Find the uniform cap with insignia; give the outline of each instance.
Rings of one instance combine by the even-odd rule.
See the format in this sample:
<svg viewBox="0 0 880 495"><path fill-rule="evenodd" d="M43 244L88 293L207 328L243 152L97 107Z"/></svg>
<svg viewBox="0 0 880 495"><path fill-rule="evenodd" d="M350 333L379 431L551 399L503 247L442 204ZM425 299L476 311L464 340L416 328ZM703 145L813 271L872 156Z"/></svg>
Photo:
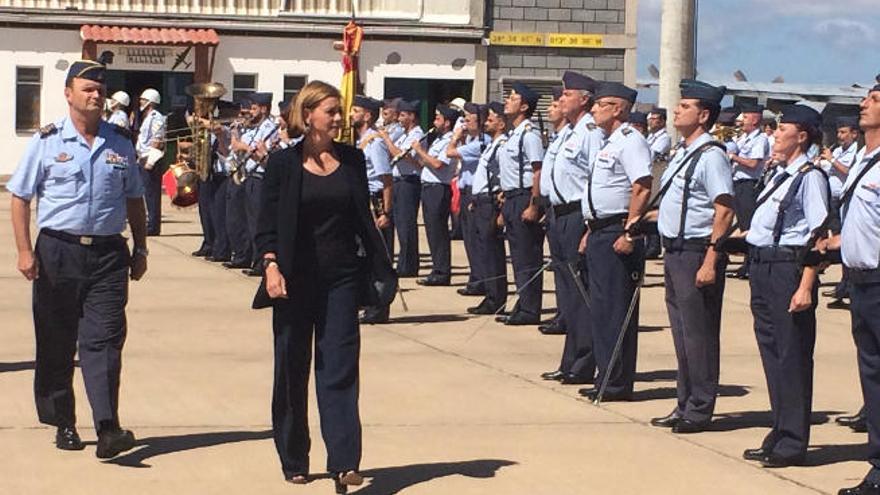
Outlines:
<svg viewBox="0 0 880 495"><path fill-rule="evenodd" d="M251 101L250 96L244 95L246 96L240 96L235 99L235 103L241 108L249 108Z"/></svg>
<svg viewBox="0 0 880 495"><path fill-rule="evenodd" d="M521 96L523 102L527 103L531 111L536 110L539 98L539 94L537 93L525 84L521 82L514 82L511 87L511 90Z"/></svg>
<svg viewBox="0 0 880 495"><path fill-rule="evenodd" d="M859 130L859 117L845 116L843 117L839 117L836 121L836 126L839 130L839 128L847 127L853 130Z"/></svg>
<svg viewBox="0 0 880 495"><path fill-rule="evenodd" d="M622 83L606 81L601 83L596 90L595 95L594 95L597 100L604 97L615 97L625 99L631 103L635 103L638 93L637 91L624 85Z"/></svg>
<svg viewBox="0 0 880 495"><path fill-rule="evenodd" d="M744 104L740 107L740 111L742 114L753 113L763 114L764 106L757 104L750 104L746 103L748 104Z"/></svg>
<svg viewBox="0 0 880 495"><path fill-rule="evenodd" d="M727 107L722 109L720 113L716 122L720 125L727 126L735 126L736 119L739 114L738 109L731 107Z"/></svg>
<svg viewBox="0 0 880 495"><path fill-rule="evenodd" d="M101 83L105 83L106 66L98 62L87 60L79 60L70 65L64 85L69 86L74 78L79 78L86 79Z"/></svg>
<svg viewBox="0 0 880 495"><path fill-rule="evenodd" d="M876 84L873 88L869 90L869 94L871 92L877 91L880 91L880 84Z"/></svg>
<svg viewBox="0 0 880 495"><path fill-rule="evenodd" d="M436 112L441 114L444 118L444 119L453 124L460 116L460 112L456 109L447 105L439 104L436 107Z"/></svg>
<svg viewBox="0 0 880 495"><path fill-rule="evenodd" d="M383 102L361 95L356 95L354 98L353 104L375 114L381 107L382 103Z"/></svg>
<svg viewBox="0 0 880 495"><path fill-rule="evenodd" d="M644 112L640 112L636 111L637 112L630 112L629 119L628 117L628 122L632 124L640 124L647 127L647 116Z"/></svg>
<svg viewBox="0 0 880 495"><path fill-rule="evenodd" d="M655 107L647 113L649 114L647 115L657 115L666 121L667 117L667 110L664 108L659 107Z"/></svg>
<svg viewBox="0 0 880 495"><path fill-rule="evenodd" d="M552 90L552 97L553 101L558 101L561 97L564 90L564 88L560 87L553 87Z"/></svg>
<svg viewBox="0 0 880 495"><path fill-rule="evenodd" d="M562 78L564 89L571 90L583 90L593 92L595 92L599 83L595 80L587 76L571 71L566 71Z"/></svg>
<svg viewBox="0 0 880 495"><path fill-rule="evenodd" d="M255 92L250 95L251 103L263 106L271 106L272 101L273 97L273 93L267 92Z"/></svg>
<svg viewBox="0 0 880 495"><path fill-rule="evenodd" d="M395 110L399 110L399 105L402 100L401 98L397 97L396 98L384 99L382 103L383 103L383 107L388 108Z"/></svg>
<svg viewBox="0 0 880 495"><path fill-rule="evenodd" d="M822 126L822 118L820 113L813 108L803 105L787 105L781 109L780 123L798 124L804 126L810 127L816 131Z"/></svg>
<svg viewBox="0 0 880 495"><path fill-rule="evenodd" d="M398 110L402 112L408 112L418 114L421 104L420 100L415 100L411 101L401 100L398 106Z"/></svg>
<svg viewBox="0 0 880 495"><path fill-rule="evenodd" d="M464 105L464 111L471 114L475 114L479 116L480 120L485 120L488 115L488 106L475 103L469 102Z"/></svg>
<svg viewBox="0 0 880 495"><path fill-rule="evenodd" d="M498 116L503 117L504 115L504 105L500 102L496 101L492 101L486 105L487 109L492 112Z"/></svg>
<svg viewBox="0 0 880 495"><path fill-rule="evenodd" d="M704 82L692 79L683 79L680 83L681 99L695 99L718 107L725 94L726 90L726 86L714 86Z"/></svg>

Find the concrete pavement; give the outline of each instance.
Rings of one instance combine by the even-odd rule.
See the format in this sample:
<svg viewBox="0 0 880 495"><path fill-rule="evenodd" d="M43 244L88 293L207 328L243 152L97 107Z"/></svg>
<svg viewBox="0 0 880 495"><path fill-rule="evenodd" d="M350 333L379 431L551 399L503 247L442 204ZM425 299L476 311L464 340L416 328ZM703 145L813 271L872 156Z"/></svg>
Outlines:
<svg viewBox="0 0 880 495"><path fill-rule="evenodd" d="M398 300L392 308L393 323L363 327L361 413L364 426L364 486L354 494L638 494L643 493L784 494L829 493L857 483L866 472L864 436L833 424L834 416L858 410L861 399L847 312L820 309L815 372L814 421L808 467L768 470L739 458L743 449L758 446L770 423L767 391L751 325L747 282L729 280L722 331L722 393L716 412L714 431L684 436L648 426L649 418L666 414L674 407L675 359L665 309L660 265L651 261L643 296L636 401L595 406L578 397L577 388L544 382L537 375L557 366L563 338L538 334L534 327L507 328L486 317L470 317L464 310L479 300L455 295L455 287L422 288L409 279L401 281L410 311L404 314ZM258 281L189 255L200 243L196 210L174 210L166 204L163 236L150 239L149 271L144 281L131 284L128 337L124 355L121 419L140 439L137 448L109 462L98 462L92 444L83 452L61 452L53 447L54 431L37 423L32 396L34 347L29 284L17 273L9 215L9 195L0 193L0 310L0 494L236 494L240 493L293 494L332 493L332 482L323 478L301 487L284 484L271 437L270 406L272 371L270 312L248 309ZM90 412L80 377L76 375L78 425L84 440L94 441ZM312 404L312 472L319 473L325 468L316 410ZM453 251L457 287L465 282L463 246L455 241ZM546 274L547 307L552 306L552 276ZM836 281L839 271L832 269L827 279Z"/></svg>

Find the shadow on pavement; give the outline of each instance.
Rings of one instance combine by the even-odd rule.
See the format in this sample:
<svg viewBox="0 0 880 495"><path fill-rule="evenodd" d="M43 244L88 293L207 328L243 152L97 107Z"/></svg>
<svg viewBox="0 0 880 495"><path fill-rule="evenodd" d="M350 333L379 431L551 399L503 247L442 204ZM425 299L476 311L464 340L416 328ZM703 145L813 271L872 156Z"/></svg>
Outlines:
<svg viewBox="0 0 880 495"><path fill-rule="evenodd" d="M428 315L419 315L407 316L393 317L389 319L388 324L404 324L427 323L434 323L451 322L464 321L468 320L468 317L458 314L432 314Z"/></svg>
<svg viewBox="0 0 880 495"><path fill-rule="evenodd" d="M33 370L35 369L35 361L23 361L19 362L0 362L0 373Z"/></svg>
<svg viewBox="0 0 880 495"><path fill-rule="evenodd" d="M645 390L642 390L633 392L631 400L636 401L663 400L672 399L677 399L677 392L675 387L662 387ZM738 385L720 385L718 395L725 397L741 397L749 394L749 387Z"/></svg>
<svg viewBox="0 0 880 495"><path fill-rule="evenodd" d="M641 333L664 331L670 327L664 326L641 325L638 330Z"/></svg>
<svg viewBox="0 0 880 495"><path fill-rule="evenodd" d="M644 372L637 372L635 376L635 381L640 382L674 381L677 379L677 370L671 369L667 370L656 370Z"/></svg>
<svg viewBox="0 0 880 495"><path fill-rule="evenodd" d="M368 485L350 493L360 495L386 495L395 494L415 485L439 478L458 475L474 478L493 478L502 467L516 465L514 461L491 459L465 461L418 464L372 469L360 473L370 480Z"/></svg>
<svg viewBox="0 0 880 495"><path fill-rule="evenodd" d="M766 411L748 411L716 414L709 431L733 431L741 429L756 428L772 428L772 412L768 410ZM811 418L811 425L824 424L828 422L831 416L842 414L842 411L813 411Z"/></svg>
<svg viewBox="0 0 880 495"><path fill-rule="evenodd" d="M272 430L263 431L237 431L202 433L169 436L149 437L138 440L134 451L116 457L105 462L125 467L146 468L152 467L143 461L158 456L201 448L205 448L225 444L256 440L272 439Z"/></svg>
<svg viewBox="0 0 880 495"><path fill-rule="evenodd" d="M867 443L859 444L829 445L819 445L811 446L808 451L804 466L821 466L844 462L855 461L863 461L867 460L869 447Z"/></svg>

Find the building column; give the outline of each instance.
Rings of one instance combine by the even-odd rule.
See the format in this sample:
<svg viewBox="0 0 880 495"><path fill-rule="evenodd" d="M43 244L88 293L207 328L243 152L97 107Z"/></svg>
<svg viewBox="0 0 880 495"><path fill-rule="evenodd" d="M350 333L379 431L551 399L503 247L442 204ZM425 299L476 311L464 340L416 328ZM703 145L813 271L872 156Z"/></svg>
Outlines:
<svg viewBox="0 0 880 495"><path fill-rule="evenodd" d="M695 45L695 6L696 0L663 0L661 20L660 68L659 89L659 105L671 112L677 105L680 98L679 84L682 78L693 78L695 73L694 49ZM670 118L667 125L670 136L674 139L677 135Z"/></svg>

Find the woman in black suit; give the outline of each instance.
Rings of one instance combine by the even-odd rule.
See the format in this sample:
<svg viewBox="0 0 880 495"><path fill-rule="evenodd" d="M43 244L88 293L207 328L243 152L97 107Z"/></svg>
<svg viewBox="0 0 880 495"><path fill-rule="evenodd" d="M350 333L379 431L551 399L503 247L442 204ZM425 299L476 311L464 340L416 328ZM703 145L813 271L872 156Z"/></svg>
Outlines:
<svg viewBox="0 0 880 495"><path fill-rule="evenodd" d="M310 442L307 419L307 399L313 335L315 351L316 387L322 434L328 452L327 469L335 479L337 492L345 493L346 487L364 482L358 471L361 458L361 427L358 410L359 362L360 341L357 308L392 297L397 281L370 211L364 154L357 148L334 142L342 127L339 90L318 80L303 87L287 117L292 134L304 137L299 144L273 154L268 158L256 243L265 273L264 284L254 303L255 307L271 304L274 309L273 319L275 368L272 410L273 434L286 480L299 484L308 483Z"/></svg>

